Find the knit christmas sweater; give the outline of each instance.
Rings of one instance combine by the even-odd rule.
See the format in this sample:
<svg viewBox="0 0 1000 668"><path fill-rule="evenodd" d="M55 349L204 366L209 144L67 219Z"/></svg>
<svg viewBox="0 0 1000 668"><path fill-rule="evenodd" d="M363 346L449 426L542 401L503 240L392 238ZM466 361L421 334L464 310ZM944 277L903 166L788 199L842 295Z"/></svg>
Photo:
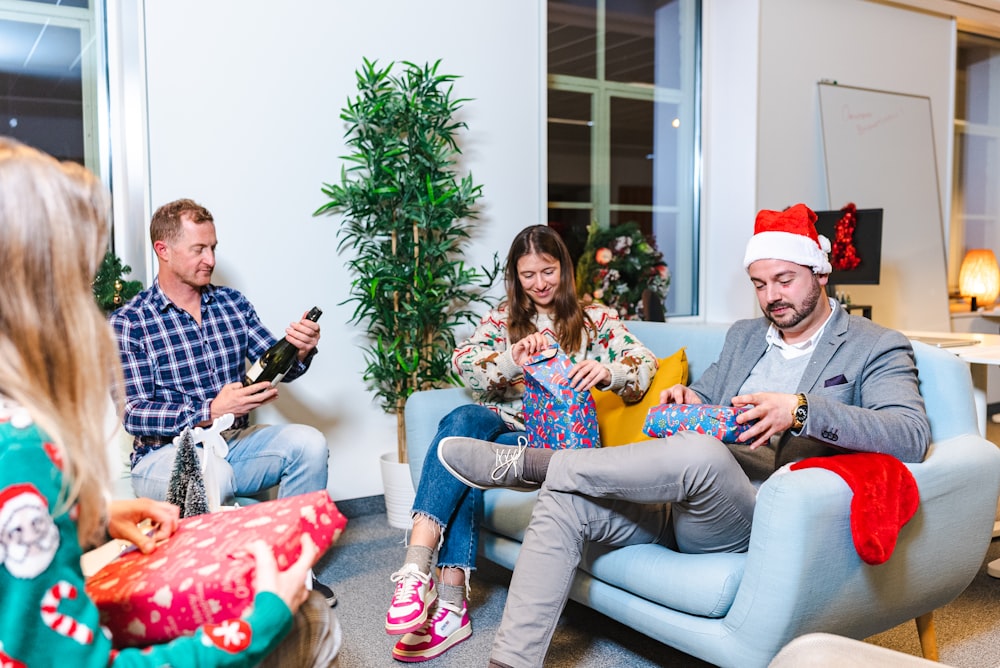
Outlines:
<svg viewBox="0 0 1000 668"><path fill-rule="evenodd" d="M524 393L524 369L513 361L507 327L508 310L503 305L488 312L482 319L473 334L456 348L451 361L463 381L472 391L477 402L498 413L507 425L514 430L524 430L522 397ZM611 373L611 383L602 390L615 392L627 403L639 402L648 388L659 364L655 355L630 333L615 311L598 304L590 304L583 309L593 328L585 327L581 350L565 352L573 362L592 359L606 365ZM550 316L539 314L533 319L536 329L557 345L555 327Z"/></svg>
<svg viewBox="0 0 1000 668"><path fill-rule="evenodd" d="M163 645L114 651L107 631L100 626L98 610L85 591L80 561L82 551L77 538L76 507L60 510L59 494L63 480L63 464L59 451L33 423L28 411L0 395L0 587L0 665L4 668L38 668L57 665L77 668L143 666L207 666L231 667L256 666L292 628L292 613L275 593L257 593L250 613L239 619L199 628L193 635L182 637Z"/></svg>

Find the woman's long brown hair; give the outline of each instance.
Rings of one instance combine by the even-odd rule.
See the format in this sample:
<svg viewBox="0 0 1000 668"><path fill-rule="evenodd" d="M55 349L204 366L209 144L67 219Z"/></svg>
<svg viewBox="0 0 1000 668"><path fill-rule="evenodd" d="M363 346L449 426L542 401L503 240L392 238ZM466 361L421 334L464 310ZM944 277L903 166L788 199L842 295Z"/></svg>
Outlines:
<svg viewBox="0 0 1000 668"><path fill-rule="evenodd" d="M557 260L560 266L560 281L553 299L552 314L556 337L561 348L567 352L577 352L581 347L584 325L589 325L575 291L574 267L568 250L556 231L545 225L535 225L526 228L519 233L512 242L506 262L505 281L508 309L508 328L511 344L537 331L533 321L537 311L534 303L523 289L518 276L517 265L522 257L533 254L545 255Z"/></svg>

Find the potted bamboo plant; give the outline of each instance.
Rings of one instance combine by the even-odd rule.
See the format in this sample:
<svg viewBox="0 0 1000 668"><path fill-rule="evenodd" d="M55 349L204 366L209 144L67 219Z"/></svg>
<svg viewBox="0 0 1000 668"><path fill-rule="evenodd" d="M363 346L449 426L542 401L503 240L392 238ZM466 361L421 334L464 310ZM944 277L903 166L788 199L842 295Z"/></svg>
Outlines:
<svg viewBox="0 0 1000 668"><path fill-rule="evenodd" d="M355 307L349 322L363 327L367 334L364 379L383 409L397 416L397 463L407 463L404 404L412 392L458 382L451 365L457 327L474 320L473 305L491 302L488 292L500 265L495 255L491 266L469 267L463 260L463 250L470 237L482 186L473 184L472 175L459 176L455 165L461 153L457 142L458 132L467 126L454 118L466 100L453 97L453 83L458 77L437 72L441 61L422 66L405 61L401 72L393 72L394 62L385 67L366 59L356 74L358 92L341 111L348 150L338 183L323 184L322 192L329 198L315 214L340 214L337 251L351 254L347 264L352 276L348 300Z"/></svg>

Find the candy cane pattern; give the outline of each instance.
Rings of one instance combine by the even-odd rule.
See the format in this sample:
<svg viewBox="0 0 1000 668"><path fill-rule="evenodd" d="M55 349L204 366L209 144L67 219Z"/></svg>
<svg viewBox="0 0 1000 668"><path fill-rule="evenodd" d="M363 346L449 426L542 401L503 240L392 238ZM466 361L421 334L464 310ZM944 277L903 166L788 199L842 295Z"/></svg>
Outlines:
<svg viewBox="0 0 1000 668"><path fill-rule="evenodd" d="M0 641L0 668L26 668L26 665L22 662L15 659L7 654L3 650L3 643Z"/></svg>
<svg viewBox="0 0 1000 668"><path fill-rule="evenodd" d="M41 607L41 616L44 623L59 634L66 636L82 644L90 644L93 639L93 631L73 618L58 612L58 605L64 598L73 599L77 597L77 588L67 581L60 581L48 590L42 600Z"/></svg>

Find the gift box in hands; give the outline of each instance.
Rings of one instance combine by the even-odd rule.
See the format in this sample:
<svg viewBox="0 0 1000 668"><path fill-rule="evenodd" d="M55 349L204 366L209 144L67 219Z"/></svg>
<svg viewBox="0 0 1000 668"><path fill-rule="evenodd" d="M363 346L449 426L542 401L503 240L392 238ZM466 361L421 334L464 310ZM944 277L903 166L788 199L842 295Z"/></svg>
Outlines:
<svg viewBox="0 0 1000 668"><path fill-rule="evenodd" d="M688 430L712 436L725 443L737 443L737 437L748 429L754 421L742 424L737 423L736 416L750 409L750 406L739 407L701 404L660 404L649 409L642 431L650 436L660 438L670 436L678 432Z"/></svg>
<svg viewBox="0 0 1000 668"><path fill-rule="evenodd" d="M298 559L301 552L301 535L308 532L322 555L342 533L347 521L324 490L228 510L185 518L174 535L146 556L136 550L110 562L87 581L86 590L100 611L101 623L109 629L116 647L158 644L192 632L204 623L215 623L239 617L253 600L255 561L246 549L250 543L259 538L272 547L279 569L284 570Z"/></svg>
<svg viewBox="0 0 1000 668"><path fill-rule="evenodd" d="M594 399L589 391L576 391L571 386L567 375L574 364L568 356L557 348L550 348L533 356L525 367L525 391L523 397L523 413L529 446L556 449L581 448L601 447Z"/></svg>

